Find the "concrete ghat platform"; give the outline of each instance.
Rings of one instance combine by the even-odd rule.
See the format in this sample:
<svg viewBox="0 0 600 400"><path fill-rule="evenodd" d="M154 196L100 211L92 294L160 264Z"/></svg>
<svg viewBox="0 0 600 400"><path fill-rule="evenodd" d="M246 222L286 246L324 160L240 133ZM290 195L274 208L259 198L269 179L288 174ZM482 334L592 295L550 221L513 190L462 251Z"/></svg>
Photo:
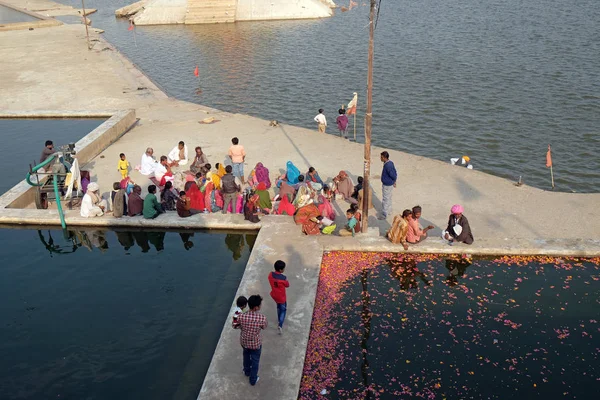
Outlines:
<svg viewBox="0 0 600 400"><path fill-rule="evenodd" d="M335 176L339 170L347 170L353 179L363 171L362 146L331 135L321 135L314 131L282 124L277 128L270 127L268 121L243 115L228 113L168 98L130 62L93 32L94 50L87 51L84 26L62 26L41 31L0 32L0 79L3 83L0 109L3 113L52 110L134 109L139 122L134 128L91 160L87 166L105 194L119 177L116 167L119 152L125 152L132 165L136 165L146 147L153 146L157 155L166 154L182 139L188 144L191 152L196 145L202 146L212 164L223 160L233 136L238 136L247 151L246 175L257 162L263 162L270 170L272 179L276 178L290 159L304 172L312 164L325 179ZM260 224L249 224L238 215L199 215L182 220L171 212L152 221L140 218L81 218L76 210L67 211L67 226L86 226L189 229L261 229L237 294L260 293L265 299L263 310L271 325L264 335L264 351L261 361L260 384L251 388L241 373L241 351L237 333L226 322L199 399L296 399L311 321L322 253L327 250L402 251L401 247L390 244L383 236L392 221L378 221L372 215L368 224L375 229L366 235L353 238L303 236L290 217L265 217ZM600 256L600 194L554 193L526 186L517 187L505 179L399 151L389 151L399 171L398 187L395 191L393 205L396 213L420 203L424 210L422 224L437 226L426 241L410 248L410 252L489 254ZM288 324L283 338L276 335L274 303L270 300L267 276L278 257L288 262L287 276L290 280ZM475 236L475 244L448 246L439 236L447 221L449 209L454 202L463 204ZM60 225L56 211L1 208L0 223ZM377 157L382 148L373 148L374 206L380 208L381 185L378 178L382 166ZM338 226L342 226L347 205L341 201L335 204ZM305 110L295 110L311 121L315 111L308 104ZM144 187L150 183L146 178L132 171L132 178ZM208 115L221 121L211 125L198 124ZM377 137L377 119L373 133Z"/></svg>

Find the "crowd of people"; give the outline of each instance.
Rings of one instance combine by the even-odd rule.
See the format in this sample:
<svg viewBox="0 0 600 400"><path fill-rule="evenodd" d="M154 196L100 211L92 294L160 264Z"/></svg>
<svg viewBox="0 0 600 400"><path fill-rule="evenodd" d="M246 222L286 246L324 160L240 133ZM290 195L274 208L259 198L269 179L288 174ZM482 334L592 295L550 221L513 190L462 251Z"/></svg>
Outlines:
<svg viewBox="0 0 600 400"><path fill-rule="evenodd" d="M133 168L122 152L116 165L121 179L113 184L113 191L108 199L101 198L97 182L89 183L82 201L81 215L87 217L99 217L110 211L115 218L140 216L146 219L153 219L164 213L172 212L184 219L200 213L224 213L243 214L245 219L254 223L259 222L262 215L286 215L292 217L306 235L332 234L336 232L341 236L355 236L361 232L363 200L372 196L365 196L362 176L354 183L348 172L341 170L335 177L324 179L313 165L303 174L291 161L287 162L285 172L272 181L269 170L262 162L258 162L246 177L244 170L246 152L239 139L235 136L223 161L212 165L200 146L195 147L193 159L189 158L188 147L182 140L165 156L155 157L153 148L147 148L141 158L140 164ZM421 227L418 222L422 212L421 207L416 206L394 217L391 228L386 235L391 242L402 245L406 250L410 244L417 244L424 240L433 226ZM386 219L392 215L392 199L398 176L396 168L387 151L382 151L379 158L383 164L381 176L382 190L382 204L379 219ZM461 242L468 244L473 243L473 236L462 206L456 204L451 210L447 225L441 236L450 244ZM334 205L336 197L347 202L350 206L345 213L345 222L338 230ZM142 188L131 179L130 174L133 169L151 180L146 196L142 198Z"/></svg>

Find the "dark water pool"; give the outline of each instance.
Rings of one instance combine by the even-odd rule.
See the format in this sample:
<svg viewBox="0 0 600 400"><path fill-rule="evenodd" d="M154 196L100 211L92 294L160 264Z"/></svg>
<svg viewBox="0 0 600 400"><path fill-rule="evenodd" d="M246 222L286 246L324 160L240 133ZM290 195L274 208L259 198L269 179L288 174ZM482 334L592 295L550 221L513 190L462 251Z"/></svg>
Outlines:
<svg viewBox="0 0 600 400"><path fill-rule="evenodd" d="M459 257L444 259L433 256L402 256L390 262L390 255L362 253L331 253L324 256L300 399L396 399L400 398L455 399L559 398L580 399L595 398L600 384L600 276L599 259L585 260L542 258L508 258L475 260ZM324 388L328 395L319 395Z"/></svg>
<svg viewBox="0 0 600 400"><path fill-rule="evenodd" d="M195 232L121 232L90 230L76 232L71 239L65 240L60 230L0 230L0 257L4 261L0 269L0 399L196 399L254 242L256 235Z"/></svg>
<svg viewBox="0 0 600 400"><path fill-rule="evenodd" d="M0 162L0 169L6 172L0 182L0 195L24 179L29 169L30 164L37 165L46 140L53 140L55 147L72 142L76 142L103 123L106 119L0 119L0 138L5 145L6 152L10 153L10 157L1 157Z"/></svg>

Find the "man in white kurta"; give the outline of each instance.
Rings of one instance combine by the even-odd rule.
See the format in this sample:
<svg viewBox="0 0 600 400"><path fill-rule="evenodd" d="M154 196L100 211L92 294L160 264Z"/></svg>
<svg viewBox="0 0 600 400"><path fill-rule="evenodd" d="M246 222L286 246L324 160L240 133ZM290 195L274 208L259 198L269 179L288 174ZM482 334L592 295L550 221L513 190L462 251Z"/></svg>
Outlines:
<svg viewBox="0 0 600 400"><path fill-rule="evenodd" d="M104 212L108 208L108 204L106 200L101 198L98 193L99 189L98 183L92 182L88 184L86 195L83 196L81 204L80 215L83 217L93 217L102 216Z"/></svg>
<svg viewBox="0 0 600 400"><path fill-rule="evenodd" d="M155 173L155 169L158 164L158 162L154 159L153 154L153 149L149 147L142 156L140 168L139 172L142 174L147 176Z"/></svg>
<svg viewBox="0 0 600 400"><path fill-rule="evenodd" d="M183 166L188 164L188 149L184 142L180 141L177 146L174 147L169 153L167 157L170 164L174 166Z"/></svg>

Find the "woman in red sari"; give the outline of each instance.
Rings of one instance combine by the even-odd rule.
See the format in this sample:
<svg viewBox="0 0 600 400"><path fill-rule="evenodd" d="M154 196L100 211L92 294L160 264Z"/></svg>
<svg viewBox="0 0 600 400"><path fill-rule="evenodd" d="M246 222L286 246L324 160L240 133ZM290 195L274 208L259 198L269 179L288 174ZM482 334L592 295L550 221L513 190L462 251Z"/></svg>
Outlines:
<svg viewBox="0 0 600 400"><path fill-rule="evenodd" d="M283 196L280 202L277 211L274 213L277 215L285 215L292 216L295 214L296 210L292 203L289 200L288 196L286 195L284 196Z"/></svg>
<svg viewBox="0 0 600 400"><path fill-rule="evenodd" d="M197 210L203 212L205 208L205 201L203 193L199 189L195 182L187 182L185 186L186 196L191 200L190 205L190 210Z"/></svg>

